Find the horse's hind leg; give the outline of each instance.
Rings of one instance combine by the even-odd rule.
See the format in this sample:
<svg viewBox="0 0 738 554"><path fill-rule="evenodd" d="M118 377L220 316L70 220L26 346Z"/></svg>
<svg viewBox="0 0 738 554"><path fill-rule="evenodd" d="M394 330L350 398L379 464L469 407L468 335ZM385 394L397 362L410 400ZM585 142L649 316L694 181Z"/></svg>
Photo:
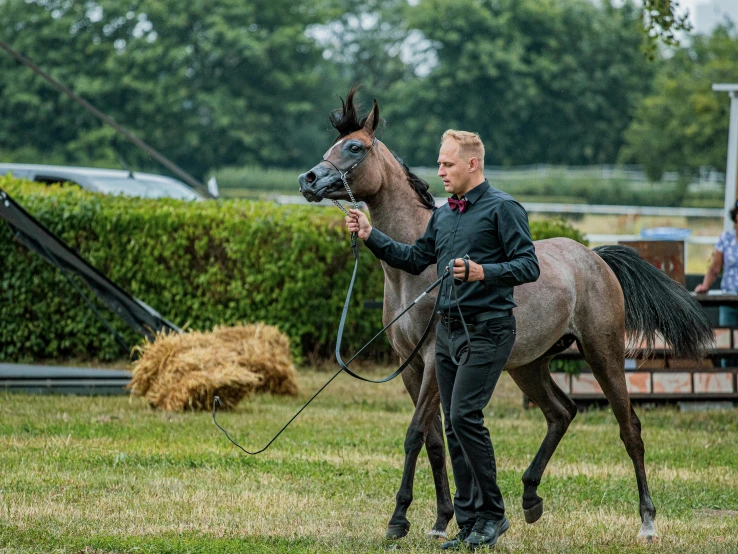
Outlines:
<svg viewBox="0 0 738 554"><path fill-rule="evenodd" d="M508 371L524 394L538 405L547 421L547 433L538 451L522 478L524 486L523 507L526 523L533 523L539 519L543 512L543 502L537 492L542 476L549 461L576 414L577 410L575 403L556 385L549 373L549 363L553 356L545 356L529 364Z"/></svg>
<svg viewBox="0 0 738 554"><path fill-rule="evenodd" d="M620 428L620 436L634 465L639 495L642 525L638 537L651 541L655 535L655 508L649 493L645 468L645 450L641 435L641 424L631 405L624 374L624 346L622 340L614 340L604 345L600 342L593 347L584 340L582 346L583 354L611 406Z"/></svg>

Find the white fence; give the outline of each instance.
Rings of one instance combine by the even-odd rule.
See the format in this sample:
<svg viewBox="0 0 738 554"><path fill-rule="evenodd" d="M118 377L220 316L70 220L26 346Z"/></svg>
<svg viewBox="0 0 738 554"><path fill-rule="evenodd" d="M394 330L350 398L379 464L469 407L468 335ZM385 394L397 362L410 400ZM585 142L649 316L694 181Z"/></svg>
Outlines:
<svg viewBox="0 0 738 554"><path fill-rule="evenodd" d="M633 241L644 240L642 236L638 234L601 234L591 233L584 236L591 243L605 243L610 244L617 243L621 241ZM685 239L685 243L690 244L702 244L713 245L717 243L719 236L690 236Z"/></svg>
<svg viewBox="0 0 738 554"><path fill-rule="evenodd" d="M582 166L563 166L544 164L535 164L524 166L507 167L497 166L485 166L484 171L487 179L500 181L533 178L541 178L551 176L581 178L589 177L608 180L613 179L625 180L636 183L647 183L653 187L658 188L659 183L673 183L678 181L681 175L677 172L665 172L659 182L651 183L641 165L608 165ZM689 187L690 191L721 190L725 187L725 174L710 167L700 168L699 175L695 176ZM436 176L437 168L431 167L415 167L411 170L422 177Z"/></svg>
<svg viewBox="0 0 738 554"><path fill-rule="evenodd" d="M614 215L634 215L671 217L678 216L693 218L710 218L722 220L723 216L723 210L719 208L694 208L672 207L634 206L546 203L524 202L522 204L529 213L583 214ZM268 198L280 204L307 204L309 203L302 195L272 195ZM439 207L447 203L447 198L440 198L436 197L435 202ZM311 203L316 206L326 206L333 207L332 203L326 201L319 203Z"/></svg>
<svg viewBox="0 0 738 554"><path fill-rule="evenodd" d="M523 203L526 210L530 213L587 214L625 215L680 216L694 218L711 218L720 220L723 216L723 209L654 207L603 205L569 204ZM616 243L620 241L643 240L640 234L603 234L591 233L584 236L591 243ZM269 198L280 204L309 204L302 195L274 195ZM685 239L685 244L706 244L713 245L717 243L719 236L690 236ZM447 198L435 198L436 205L441 206L447 202ZM325 202L311 204L315 206L333 207L333 203ZM365 207L364 203L360 203L360 207Z"/></svg>

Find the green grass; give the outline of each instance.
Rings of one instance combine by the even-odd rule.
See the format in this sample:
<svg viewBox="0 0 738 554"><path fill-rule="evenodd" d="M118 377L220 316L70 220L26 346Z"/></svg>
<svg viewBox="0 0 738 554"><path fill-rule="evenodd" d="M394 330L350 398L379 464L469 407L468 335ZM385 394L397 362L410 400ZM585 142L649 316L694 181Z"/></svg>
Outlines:
<svg viewBox="0 0 738 554"><path fill-rule="evenodd" d="M251 458L232 447L213 425L209 414L169 414L153 411L138 399L11 395L0 392L0 552L142 553L385 552L393 546L382 540L402 472L404 432L413 409L399 379L387 385L368 385L340 376L266 453ZM538 448L546 426L538 410L522 410L520 393L505 375L485 413L498 458L499 479L512 525L497 547L498 552L734 552L738 551L738 410L685 414L669 407L639 412L642 420L651 490L657 507L658 543L647 545L638 542L639 516L634 474L610 409L579 414L560 446L539 487L547 511L535 526L525 525L520 504L522 474ZM248 448L261 447L329 375L304 370L300 375L301 393L298 398L256 397L218 419ZM435 519L434 493L428 462L423 453L417 472L410 536L398 543L402 552L436 552L439 546L423 538Z"/></svg>

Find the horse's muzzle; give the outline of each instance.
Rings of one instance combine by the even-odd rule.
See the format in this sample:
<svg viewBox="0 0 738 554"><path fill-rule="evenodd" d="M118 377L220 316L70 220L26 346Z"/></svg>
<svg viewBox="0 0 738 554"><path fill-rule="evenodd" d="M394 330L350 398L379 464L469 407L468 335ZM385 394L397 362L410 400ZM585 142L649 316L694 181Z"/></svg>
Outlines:
<svg viewBox="0 0 738 554"><path fill-rule="evenodd" d="M309 202L320 202L327 194L336 190L341 186L341 180L334 170L319 164L306 173L301 174L298 178L300 192Z"/></svg>

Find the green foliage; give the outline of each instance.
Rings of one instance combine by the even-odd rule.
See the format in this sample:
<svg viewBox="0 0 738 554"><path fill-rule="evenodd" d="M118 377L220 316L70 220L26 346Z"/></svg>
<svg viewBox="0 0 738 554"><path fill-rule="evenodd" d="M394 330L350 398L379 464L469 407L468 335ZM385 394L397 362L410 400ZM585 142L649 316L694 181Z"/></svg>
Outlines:
<svg viewBox="0 0 738 554"><path fill-rule="evenodd" d="M584 360L562 359L553 359L549 365L550 372L563 372L571 375L578 376L581 372L589 367Z"/></svg>
<svg viewBox="0 0 738 554"><path fill-rule="evenodd" d="M574 228L562 218L554 218L545 220L538 220L530 222L530 229L533 240L539 240L556 237L564 237L569 238L586 245L587 243L584 233Z"/></svg>
<svg viewBox="0 0 738 554"><path fill-rule="evenodd" d="M613 163L622 144L622 135L640 98L649 91L655 67L642 56L642 10L627 2L621 7L581 0L424 0L412 7L404 0L231 0L176 2L157 0L78 2L62 0L5 1L0 29L3 39L114 119L199 178L222 167L254 165L307 169L317 162L335 134L326 117L355 80L364 82L367 99L377 98L387 122L386 134L412 165L434 165L440 136L448 126L479 131L487 146L487 164L510 165L541 162L574 164ZM162 170L154 162L11 57L0 55L0 155L4 161L102 166L118 166L119 153L135 169ZM668 14L663 9L655 20L666 30Z"/></svg>
<svg viewBox="0 0 738 554"><path fill-rule="evenodd" d="M302 171L277 168L264 168L257 166L248 166L244 167L228 167L214 172L222 196L238 196L243 191L270 193L290 193L294 195L298 193L298 176Z"/></svg>
<svg viewBox="0 0 738 554"><path fill-rule="evenodd" d="M381 96L396 82L413 78L416 63L423 59L423 48L416 44L419 37L413 37L408 26L407 10L408 0L333 0L337 10L329 25L320 27L321 34L331 38L321 41L324 47L324 55L334 77L340 82L349 83L360 82L368 91ZM402 47L413 41L412 47Z"/></svg>
<svg viewBox="0 0 738 554"><path fill-rule="evenodd" d="M324 21L328 13L323 3L312 0L233 0L174 2L151 0L81 2L14 0L2 3L0 37L91 103L195 175L202 176L211 168L247 163L306 163L314 157L313 151L299 159L316 135L327 140L331 136L319 122L324 122L330 105L330 88L315 67L322 63L322 50L304 34L307 26ZM3 52L0 56L0 139L4 160L37 163L52 160L71 164L118 166L118 150L135 169L161 168L60 92Z"/></svg>
<svg viewBox="0 0 738 554"><path fill-rule="evenodd" d="M4 178L0 185L35 217L125 290L156 308L167 319L194 329L211 329L215 324L262 321L276 325L291 338L295 354L302 356L328 356L334 343L338 321L354 263L342 217L336 212L305 206L279 207L270 203L237 201L186 203L172 200L158 201L105 197L74 189L40 188ZM68 284L61 273L13 241L5 225L0 231L0 269L3 301L0 305L0 360L76 356L109 359L122 355L112 338ZM347 351L356 346L382 324L380 311L362 311L363 299L380 298L383 283L381 267L365 252L361 259L350 319L346 328ZM113 322L133 344L138 340L117 321Z"/></svg>
<svg viewBox="0 0 738 554"><path fill-rule="evenodd" d="M19 204L124 290L154 307L168 320L203 331L217 325L266 321L277 326L290 337L297 359L328 358L334 349L337 326L354 264L342 217L337 210L324 210L311 206L277 206L271 203L240 200L188 203L169 199L150 200L103 196L73 188L47 187L0 176L0 184ZM20 360L64 357L114 359L122 355L113 338L68 283L62 273L14 241L7 225L0 228L0 360ZM363 310L363 301L382 298L383 276L381 265L363 248L346 331L346 351L356 350L381 327L381 310ZM562 221L532 221L531 231L535 240L555 236L567 236L583 243L583 235ZM140 339L111 315L112 323L133 345ZM389 353L388 343L379 341L374 349L376 356Z"/></svg>
<svg viewBox="0 0 738 554"><path fill-rule="evenodd" d="M668 46L679 46L679 41L676 37L676 33L692 31L692 27L687 12L679 12L679 2L675 0L643 0L642 18L646 35L645 51L651 58L655 57L659 43Z"/></svg>
<svg viewBox="0 0 738 554"><path fill-rule="evenodd" d="M733 27L719 27L709 36L695 35L689 45L677 50L672 58L667 61L655 79L653 94L643 99L624 135L626 143L620 154L620 161L643 164L651 180L659 180L664 171L683 171L694 174L701 167L709 165L725 172L729 118L729 94L712 92L712 83L730 83L738 81L738 35Z"/></svg>
<svg viewBox="0 0 738 554"><path fill-rule="evenodd" d="M397 83L388 91L384 114L389 122L386 133L411 165L435 165L440 136L448 127L479 132L486 145L486 164L503 166L541 162L577 164L605 163L614 159L622 143L621 134L629 122L629 113L649 89L653 67L640 52L642 37L640 11L628 2L618 9L608 4L598 7L586 0L423 0L408 12L409 27L422 33L431 43L439 61L426 77Z"/></svg>

